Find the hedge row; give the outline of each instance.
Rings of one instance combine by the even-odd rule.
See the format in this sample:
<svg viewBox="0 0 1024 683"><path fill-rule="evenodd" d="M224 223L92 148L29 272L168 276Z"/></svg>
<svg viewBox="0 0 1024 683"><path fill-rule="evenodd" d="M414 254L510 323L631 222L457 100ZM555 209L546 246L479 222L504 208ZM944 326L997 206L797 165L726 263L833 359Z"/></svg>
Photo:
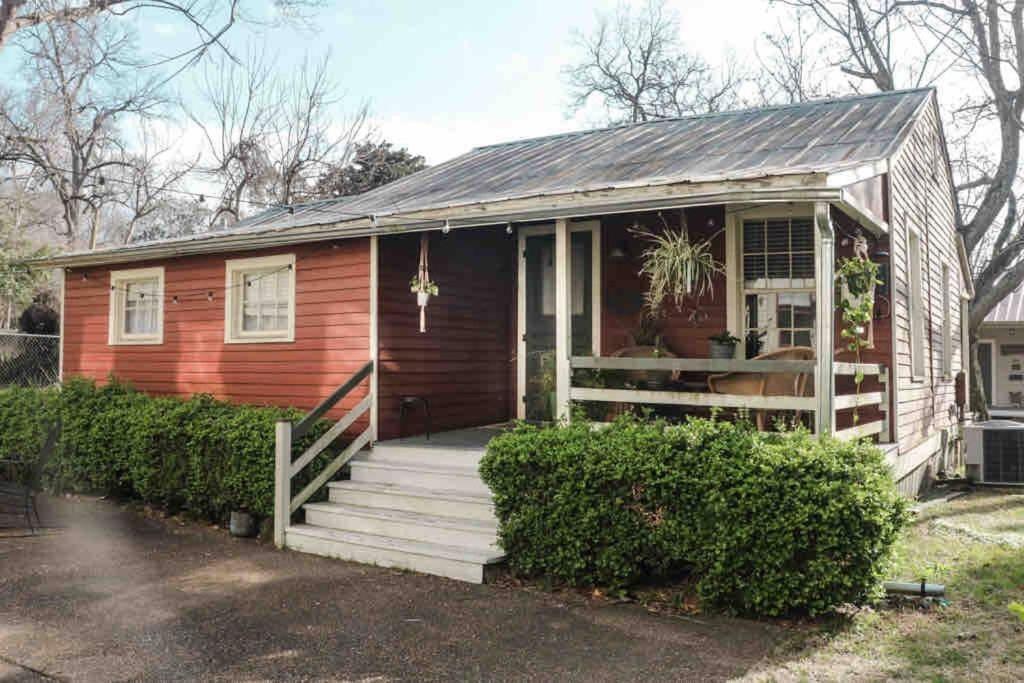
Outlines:
<svg viewBox="0 0 1024 683"><path fill-rule="evenodd" d="M525 575L542 575L576 585L624 586L646 578L669 575L685 568L694 571L703 601L748 614L777 615L791 612L820 613L842 603L864 601L876 591L906 516L905 502L898 496L880 452L869 443L819 440L804 431L761 434L748 425L698 418L676 426L624 417L606 429L593 430L584 422L545 428L523 425L493 440L481 464L481 474L494 493L501 541L513 569Z"/></svg>
<svg viewBox="0 0 1024 683"><path fill-rule="evenodd" d="M8 388L0 392L0 453L38 454L50 427L60 416L61 436L54 456L45 472L54 489L97 492L140 499L175 512L183 510L215 521L223 521L231 510L245 510L260 516L273 515L274 471L274 423L281 419L296 419L301 415L296 410L233 405L202 394L186 399L152 397L113 380L102 386L76 377L59 389ZM302 481L292 481L297 487L316 474L326 460L326 455L310 466ZM296 446L304 448L324 432L325 425L319 425Z"/></svg>

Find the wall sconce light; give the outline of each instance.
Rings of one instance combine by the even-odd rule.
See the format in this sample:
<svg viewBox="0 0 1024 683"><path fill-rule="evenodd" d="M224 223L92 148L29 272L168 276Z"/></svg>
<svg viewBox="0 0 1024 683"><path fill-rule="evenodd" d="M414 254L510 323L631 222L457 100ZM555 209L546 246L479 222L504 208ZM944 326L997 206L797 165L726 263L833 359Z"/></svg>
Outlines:
<svg viewBox="0 0 1024 683"><path fill-rule="evenodd" d="M622 261L629 258L629 252L628 243L625 241L621 241L612 248L609 253L609 258L613 260Z"/></svg>

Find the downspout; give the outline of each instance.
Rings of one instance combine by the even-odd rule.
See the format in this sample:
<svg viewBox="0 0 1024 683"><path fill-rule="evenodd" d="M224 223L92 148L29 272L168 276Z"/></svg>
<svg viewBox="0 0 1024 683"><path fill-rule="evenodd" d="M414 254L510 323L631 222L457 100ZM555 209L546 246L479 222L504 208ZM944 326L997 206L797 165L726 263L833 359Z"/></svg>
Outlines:
<svg viewBox="0 0 1024 683"><path fill-rule="evenodd" d="M834 316L834 274L835 264L834 231L830 218L830 205L825 202L818 202L814 204L816 252L818 256L818 271L816 275L817 367L814 375L816 404L815 419L816 434L820 437L834 433L834 412L833 407L834 385Z"/></svg>

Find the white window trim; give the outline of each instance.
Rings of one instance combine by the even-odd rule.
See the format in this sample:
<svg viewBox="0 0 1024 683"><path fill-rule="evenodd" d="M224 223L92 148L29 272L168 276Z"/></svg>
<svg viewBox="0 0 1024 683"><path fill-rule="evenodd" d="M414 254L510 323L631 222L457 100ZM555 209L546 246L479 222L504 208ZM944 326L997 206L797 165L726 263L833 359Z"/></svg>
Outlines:
<svg viewBox="0 0 1024 683"><path fill-rule="evenodd" d="M295 311L296 305L295 282L295 253L261 257L225 260L225 301L224 340L226 344L257 343L286 343L295 341ZM289 292L288 325L285 331L241 332L241 306L242 300L240 287L237 286L236 275L253 269L280 268L289 267Z"/></svg>
<svg viewBox="0 0 1024 683"><path fill-rule="evenodd" d="M110 293L108 317L108 345L156 345L163 344L164 292L165 271L164 266L138 269L110 271ZM157 328L155 332L144 334L131 334L124 332L125 288L128 282L132 281L157 278Z"/></svg>
<svg viewBox="0 0 1024 683"><path fill-rule="evenodd" d="M910 362L911 382L923 382L928 369L924 338L924 329L923 308L924 304L921 280L924 276L923 247L920 234L917 230L908 227L906 235L906 262L907 266ZM917 267L916 278L914 273L915 260ZM917 247L916 252L913 246L915 239ZM917 366L920 362L920 372Z"/></svg>
<svg viewBox="0 0 1024 683"><path fill-rule="evenodd" d="M727 326L731 334L745 340L746 326L746 295L764 293L806 293L816 294L816 288L747 288L743 268L743 222L747 220L809 218L814 221L814 205L806 203L787 203L783 204L763 205L733 212L727 212L726 223ZM745 347L743 343L736 346L736 357L740 359ZM820 268L816 252L814 268L816 281ZM812 338L812 345L817 346L817 340Z"/></svg>
<svg viewBox="0 0 1024 683"><path fill-rule="evenodd" d="M953 299L952 282L952 268L949 263L942 263L942 282L943 320L942 324L943 344L941 364L942 368L942 376L944 380L949 381L953 379L952 329L952 303Z"/></svg>

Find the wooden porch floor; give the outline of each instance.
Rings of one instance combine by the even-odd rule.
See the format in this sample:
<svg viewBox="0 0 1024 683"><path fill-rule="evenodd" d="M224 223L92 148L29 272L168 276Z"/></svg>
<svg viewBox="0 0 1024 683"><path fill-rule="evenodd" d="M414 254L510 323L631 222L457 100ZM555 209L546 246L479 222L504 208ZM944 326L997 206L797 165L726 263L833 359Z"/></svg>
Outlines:
<svg viewBox="0 0 1024 683"><path fill-rule="evenodd" d="M417 435L380 441L374 445L378 448L382 447L413 448L419 450L452 451L484 451L490 440L510 427L509 423L498 424L432 433L428 439L425 435Z"/></svg>

